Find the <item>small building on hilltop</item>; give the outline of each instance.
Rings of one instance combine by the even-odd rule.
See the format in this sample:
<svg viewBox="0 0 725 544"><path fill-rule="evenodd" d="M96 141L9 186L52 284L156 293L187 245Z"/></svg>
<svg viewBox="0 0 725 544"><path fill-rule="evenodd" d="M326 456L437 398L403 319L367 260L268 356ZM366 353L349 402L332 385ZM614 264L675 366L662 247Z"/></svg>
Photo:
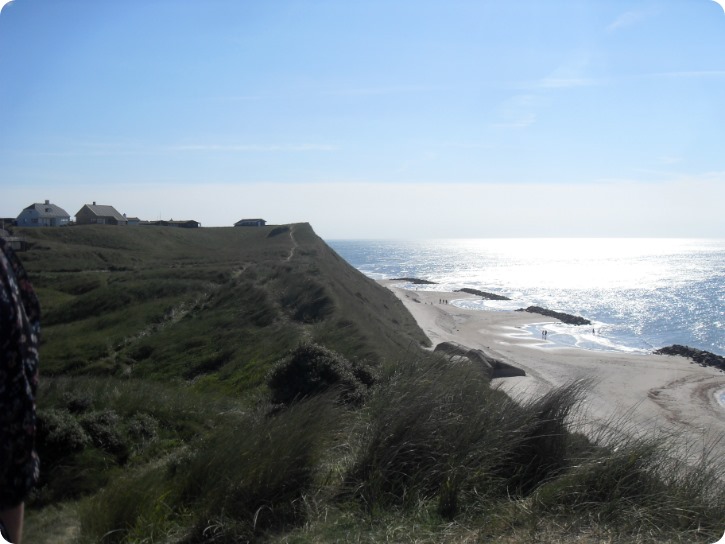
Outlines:
<svg viewBox="0 0 725 544"><path fill-rule="evenodd" d="M7 245L15 251L24 251L28 249L28 244L25 239L20 237L14 236L8 231L0 227L0 238L4 239Z"/></svg>
<svg viewBox="0 0 725 544"><path fill-rule="evenodd" d="M140 225L149 226L160 226L180 228L198 228L202 225L200 222L193 220L175 220L142 221L140 223Z"/></svg>
<svg viewBox="0 0 725 544"><path fill-rule="evenodd" d="M236 227L261 227L266 225L266 221L263 219L254 218L256 219L241 219L233 225Z"/></svg>
<svg viewBox="0 0 725 544"><path fill-rule="evenodd" d="M55 227L68 225L70 218L69 214L63 209L56 205L49 202L50 201L46 199L44 203L34 203L24 209L16 219L16 225L20 227Z"/></svg>
<svg viewBox="0 0 725 544"><path fill-rule="evenodd" d="M76 224L80 225L95 224L121 225L126 226L128 223L127 218L118 212L113 206L107 205L97 205L94 200L93 204L85 204L76 214Z"/></svg>

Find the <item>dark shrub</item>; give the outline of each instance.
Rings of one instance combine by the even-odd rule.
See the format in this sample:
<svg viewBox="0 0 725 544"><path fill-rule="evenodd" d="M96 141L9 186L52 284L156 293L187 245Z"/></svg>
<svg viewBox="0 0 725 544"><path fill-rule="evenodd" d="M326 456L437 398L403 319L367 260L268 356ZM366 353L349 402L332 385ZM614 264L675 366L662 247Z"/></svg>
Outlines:
<svg viewBox="0 0 725 544"><path fill-rule="evenodd" d="M64 393L63 398L66 404L68 411L74 414L78 414L86 412L92 407L92 400L88 394L71 391L69 391Z"/></svg>
<svg viewBox="0 0 725 544"><path fill-rule="evenodd" d="M67 411L63 410L49 409L51 410L40 410L38 413L36 445L39 455L42 460L44 468L54 467L58 461L72 453L80 451L90 444L90 438L74 416Z"/></svg>
<svg viewBox="0 0 725 544"><path fill-rule="evenodd" d="M153 441L158 437L159 425L158 421L151 415L144 413L139 413L134 415L128 424L128 433L130 438L135 442L139 442L144 443Z"/></svg>
<svg viewBox="0 0 725 544"><path fill-rule="evenodd" d="M293 350L288 356L277 363L269 374L268 384L271 390L273 403L287 405L299 399L319 394L334 386L342 390L341 398L344 403L359 404L364 400L369 386L376 381L374 372L359 362L352 363L338 353L313 343L305 343Z"/></svg>
<svg viewBox="0 0 725 544"><path fill-rule="evenodd" d="M128 447L120 431L120 418L115 412L111 410L100 412L94 412L86 415L81 418L81 424L90 437L93 443L96 447L116 456L119 462L124 463L127 459L129 454Z"/></svg>

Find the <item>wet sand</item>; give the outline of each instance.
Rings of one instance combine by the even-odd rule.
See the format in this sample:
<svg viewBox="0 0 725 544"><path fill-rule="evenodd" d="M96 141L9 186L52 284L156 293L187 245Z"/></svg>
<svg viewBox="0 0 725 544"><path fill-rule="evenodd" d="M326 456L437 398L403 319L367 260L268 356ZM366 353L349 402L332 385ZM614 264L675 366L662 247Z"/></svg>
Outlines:
<svg viewBox="0 0 725 544"><path fill-rule="evenodd" d="M581 378L590 379L592 383L580 410L581 418L590 424L605 425L615 421L617 425L625 425L634 432L666 431L696 450L725 436L725 408L717 402L716 392L725 389L725 373L712 367L703 367L683 357L610 351L599 351L560 346L529 333L523 328L537 323L542 328L556 320L543 316L524 312L471 310L455 307L454 300L480 297L463 293L405 290L405 283L385 280L380 283L393 291L406 306L435 347L439 342L452 341L474 349L480 349L490 356L523 369L527 376L496 379L494 383L513 396L523 398L541 395L553 388ZM725 437L713 447L725 459ZM441 304L440 299L447 299L449 304Z"/></svg>

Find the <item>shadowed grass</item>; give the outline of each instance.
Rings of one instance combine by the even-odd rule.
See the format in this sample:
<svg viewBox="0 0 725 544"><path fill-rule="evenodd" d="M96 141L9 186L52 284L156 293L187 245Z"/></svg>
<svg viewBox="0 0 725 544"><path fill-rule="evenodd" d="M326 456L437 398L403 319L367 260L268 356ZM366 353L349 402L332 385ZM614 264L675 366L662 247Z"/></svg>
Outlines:
<svg viewBox="0 0 725 544"><path fill-rule="evenodd" d="M179 542L230 542L251 541L270 531L276 532L297 525L305 519L305 496L321 484L320 463L332 437L340 430L340 414L331 398L316 397L272 416L262 414L230 415L219 428L196 445L193 450L186 450L165 460L162 469L148 469L118 480L81 510L82 533L86 542L133 542L142 536L184 532Z"/></svg>

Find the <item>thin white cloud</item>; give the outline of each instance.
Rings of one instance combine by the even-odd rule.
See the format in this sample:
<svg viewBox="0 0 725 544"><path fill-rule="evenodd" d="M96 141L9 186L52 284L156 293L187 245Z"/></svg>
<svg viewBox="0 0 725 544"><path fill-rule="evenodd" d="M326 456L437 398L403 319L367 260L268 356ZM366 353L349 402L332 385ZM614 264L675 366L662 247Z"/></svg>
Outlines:
<svg viewBox="0 0 725 544"><path fill-rule="evenodd" d="M50 157L84 157L117 156L150 156L180 152L208 152L231 153L275 153L333 152L339 150L338 146L327 144L315 144L311 143L295 144L274 144L270 145L256 144L216 144L212 143L165 145L126 144L121 143L75 143L64 149L34 150L18 150L0 149L0 153L13 153L27 156Z"/></svg>
<svg viewBox="0 0 725 544"><path fill-rule="evenodd" d="M522 129L532 125L536 122L537 118L536 114L532 113L523 113L516 118L508 121L499 122L490 124L494 128L515 129Z"/></svg>
<svg viewBox="0 0 725 544"><path fill-rule="evenodd" d="M595 79L578 77L548 77L541 80L534 85L536 88L547 89L559 89L590 86L601 84L601 82Z"/></svg>
<svg viewBox="0 0 725 544"><path fill-rule="evenodd" d="M606 29L609 33L620 29L634 25L647 17L648 13L641 11L629 11L622 14L609 25L608 25Z"/></svg>
<svg viewBox="0 0 725 544"><path fill-rule="evenodd" d="M262 97L257 95L234 95L232 96L222 96L212 97L211 100L224 101L238 102L249 101L257 101L262 99Z"/></svg>
<svg viewBox="0 0 725 544"><path fill-rule="evenodd" d="M339 150L337 146L325 144L299 144L277 145L267 145L247 144L237 145L215 144L188 144L172 146L166 149L173 151L196 151L227 152L329 152Z"/></svg>
<svg viewBox="0 0 725 544"><path fill-rule="evenodd" d="M495 128L518 129L525 128L535 123L537 119L536 106L539 100L538 96L531 94L523 94L514 96L503 102L498 109L498 115L499 119L490 125Z"/></svg>
<svg viewBox="0 0 725 544"><path fill-rule="evenodd" d="M666 155L668 156L663 156L659 158L659 159L662 164L669 165L677 164L682 162L683 158L679 156L672 156Z"/></svg>
<svg viewBox="0 0 725 544"><path fill-rule="evenodd" d="M678 78L704 78L713 77L717 78L725 76L725 70L703 70L699 71L684 71L662 72L658 72L646 74L643 74L643 77L655 77Z"/></svg>
<svg viewBox="0 0 725 544"><path fill-rule="evenodd" d="M432 92L436 91L445 90L445 87L433 86L401 85L397 86L368 87L341 89L327 91L323 94L337 96L368 96L385 95L406 94Z"/></svg>
<svg viewBox="0 0 725 544"><path fill-rule="evenodd" d="M563 89L600 85L606 82L602 80L589 77L585 75L590 64L590 51L583 49L574 51L562 62L546 76L538 80L524 84L520 87L533 91Z"/></svg>

